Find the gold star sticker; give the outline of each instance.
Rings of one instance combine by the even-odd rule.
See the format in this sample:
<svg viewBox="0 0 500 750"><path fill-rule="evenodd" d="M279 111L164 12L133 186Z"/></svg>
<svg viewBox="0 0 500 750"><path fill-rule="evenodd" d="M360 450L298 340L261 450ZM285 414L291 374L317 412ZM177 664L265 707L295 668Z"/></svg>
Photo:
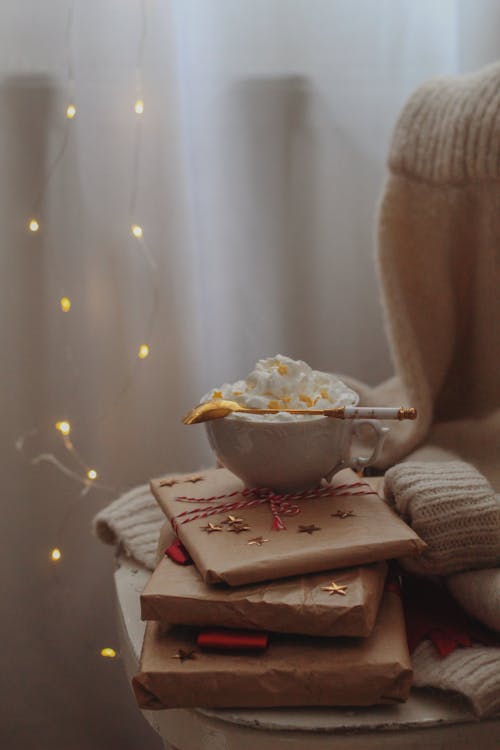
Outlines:
<svg viewBox="0 0 500 750"><path fill-rule="evenodd" d="M269 540L264 538L261 536L248 540L247 544L250 545L254 545L261 546L265 543L270 541Z"/></svg>
<svg viewBox="0 0 500 750"><path fill-rule="evenodd" d="M181 480L174 478L169 478L171 479L167 479L160 481L159 486L162 487L170 487L180 482Z"/></svg>
<svg viewBox="0 0 500 750"><path fill-rule="evenodd" d="M331 517L337 517L343 519L351 517L354 517L356 514L351 510L337 510L336 513L332 514L331 513Z"/></svg>
<svg viewBox="0 0 500 750"><path fill-rule="evenodd" d="M244 521L243 519L232 515L228 515L226 519L222 523L222 524L229 525L241 524L245 522Z"/></svg>
<svg viewBox="0 0 500 750"><path fill-rule="evenodd" d="M195 483L203 480L205 478L200 475L190 475L192 476L178 477L174 478L170 478L160 481L159 486L162 487L171 487L177 484L182 483Z"/></svg>
<svg viewBox="0 0 500 750"><path fill-rule="evenodd" d="M322 530L320 529L321 528L314 525L316 524L311 524L309 525L299 525L298 529L298 533L306 533L310 535L311 535L316 531Z"/></svg>
<svg viewBox="0 0 500 750"><path fill-rule="evenodd" d="M222 526L217 526L217 525L210 522L205 526L200 528L204 531L210 534L210 533L217 532L222 532L223 530Z"/></svg>
<svg viewBox="0 0 500 750"><path fill-rule="evenodd" d="M233 524L228 530L229 532L238 533L236 534L250 530L250 526L244 525L246 524Z"/></svg>
<svg viewBox="0 0 500 750"><path fill-rule="evenodd" d="M193 660L196 658L194 650L188 651L187 651L183 649L179 649L177 653L170 658L181 660L179 661L182 663L187 660Z"/></svg>
<svg viewBox="0 0 500 750"><path fill-rule="evenodd" d="M345 596L348 589L348 585L339 585L332 581L329 586L320 588L322 590L328 592L330 596L336 594L340 595Z"/></svg>

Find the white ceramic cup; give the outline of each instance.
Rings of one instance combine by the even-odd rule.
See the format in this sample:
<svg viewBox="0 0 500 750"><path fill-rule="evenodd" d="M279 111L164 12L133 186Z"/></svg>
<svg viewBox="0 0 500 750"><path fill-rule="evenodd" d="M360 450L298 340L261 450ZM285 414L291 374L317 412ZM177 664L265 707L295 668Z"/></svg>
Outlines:
<svg viewBox="0 0 500 750"><path fill-rule="evenodd" d="M384 437L388 430L377 420L369 419L344 420L325 417L319 417L287 422L260 421L229 417L204 423L210 444L219 462L242 480L249 487L267 487L282 492L295 492L317 487L323 478L329 479L339 470L349 467L357 471L375 462L380 454ZM363 425L367 425L373 430L375 437L375 446L370 456L351 456L352 437L357 434Z"/></svg>

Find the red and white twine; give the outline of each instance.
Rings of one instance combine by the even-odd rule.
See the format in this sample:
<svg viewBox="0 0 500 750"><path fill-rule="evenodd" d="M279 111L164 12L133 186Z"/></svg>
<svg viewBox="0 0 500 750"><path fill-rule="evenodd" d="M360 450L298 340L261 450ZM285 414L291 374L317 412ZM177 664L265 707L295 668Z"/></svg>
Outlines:
<svg viewBox="0 0 500 750"><path fill-rule="evenodd" d="M176 534L179 525L183 525L192 521L208 518L213 515L246 509L258 505L268 503L273 519L272 530L285 530L286 527L280 516L293 516L301 513L301 509L297 502L302 501L323 498L329 496L337 497L376 494L366 482L356 482L337 486L326 486L306 491L283 494L277 493L268 488L246 488L226 494L216 495L205 498L179 496L175 499L180 502L196 504L204 503L217 503L208 508L202 506L184 511L172 518L171 523Z"/></svg>

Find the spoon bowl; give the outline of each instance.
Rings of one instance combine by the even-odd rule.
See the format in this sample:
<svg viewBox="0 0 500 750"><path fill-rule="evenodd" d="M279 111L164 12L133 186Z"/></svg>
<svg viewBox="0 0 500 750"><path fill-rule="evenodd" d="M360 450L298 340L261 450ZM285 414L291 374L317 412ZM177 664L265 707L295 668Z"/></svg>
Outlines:
<svg viewBox="0 0 500 750"><path fill-rule="evenodd" d="M183 424L189 425L226 417L230 413L240 410L240 405L235 402L227 400L217 400L212 402L205 402L198 405L189 411L182 419Z"/></svg>

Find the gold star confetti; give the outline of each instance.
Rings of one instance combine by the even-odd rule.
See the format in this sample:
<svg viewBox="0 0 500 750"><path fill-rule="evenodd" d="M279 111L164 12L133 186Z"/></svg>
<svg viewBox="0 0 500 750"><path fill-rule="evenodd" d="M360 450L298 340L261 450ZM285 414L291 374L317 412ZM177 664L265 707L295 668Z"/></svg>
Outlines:
<svg viewBox="0 0 500 750"><path fill-rule="evenodd" d="M261 536L248 540L247 544L250 545L262 546L264 543L269 542L269 540L264 538Z"/></svg>
<svg viewBox="0 0 500 750"><path fill-rule="evenodd" d="M236 525L244 523L244 520L241 518L235 517L237 516L228 515L226 520L223 521L222 524L227 525Z"/></svg>
<svg viewBox="0 0 500 750"><path fill-rule="evenodd" d="M322 530L320 529L321 528L314 525L316 524L311 524L309 525L299 525L298 529L298 533L306 533L310 535L311 535L316 531Z"/></svg>
<svg viewBox="0 0 500 750"><path fill-rule="evenodd" d="M334 594L340 594L341 596L345 596L348 588L348 586L340 586L334 581L332 581L329 586L322 586L320 591L328 591L331 597Z"/></svg>
<svg viewBox="0 0 500 750"><path fill-rule="evenodd" d="M188 651L187 651L183 649L179 649L177 653L170 658L181 660L179 661L182 663L187 660L193 660L196 658L194 650Z"/></svg>
<svg viewBox="0 0 500 750"><path fill-rule="evenodd" d="M348 589L348 585L339 585L332 581L329 586L320 588L324 591L328 592L330 596L336 594L340 595L345 596Z"/></svg>
<svg viewBox="0 0 500 750"><path fill-rule="evenodd" d="M204 531L210 534L210 533L217 532L221 532L224 530L221 526L217 526L217 525L210 522L205 526L200 528Z"/></svg>
<svg viewBox="0 0 500 750"><path fill-rule="evenodd" d="M335 513L331 514L331 517L337 517L343 519L353 517L356 515L352 510L337 510Z"/></svg>
<svg viewBox="0 0 500 750"><path fill-rule="evenodd" d="M160 487L169 487L173 486L181 481L181 480L175 478L171 478L169 479L161 480L159 484Z"/></svg>
<svg viewBox="0 0 500 750"><path fill-rule="evenodd" d="M162 487L171 487L177 484L182 483L196 483L203 480L205 478L200 475L191 475L191 476L171 478L166 479L160 481L159 486Z"/></svg>
<svg viewBox="0 0 500 750"><path fill-rule="evenodd" d="M230 532L236 533L238 534L242 532L249 531L251 527L244 524L234 524L227 530Z"/></svg>

